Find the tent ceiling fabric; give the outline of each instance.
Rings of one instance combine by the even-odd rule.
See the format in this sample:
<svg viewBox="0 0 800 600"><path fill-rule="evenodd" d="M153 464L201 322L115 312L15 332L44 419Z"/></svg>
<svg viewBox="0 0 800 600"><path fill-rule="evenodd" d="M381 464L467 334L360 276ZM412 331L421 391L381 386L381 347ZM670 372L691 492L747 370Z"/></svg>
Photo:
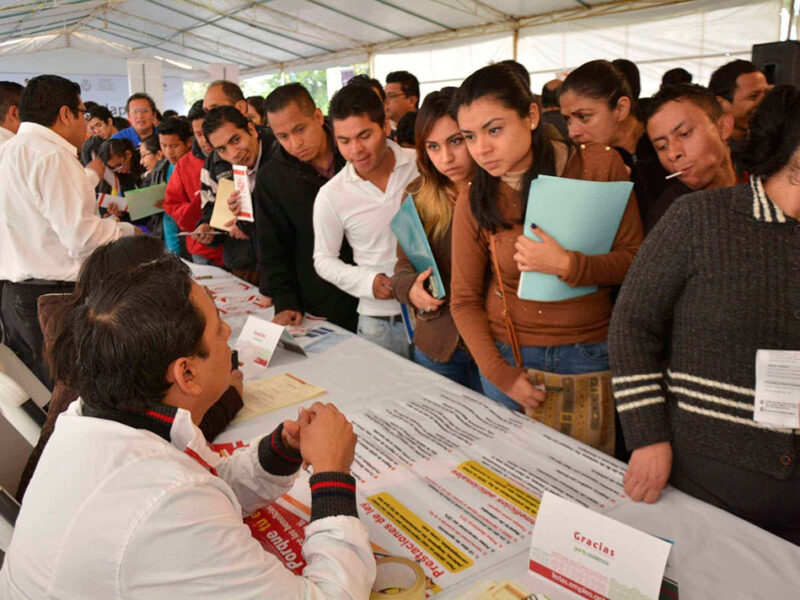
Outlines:
<svg viewBox="0 0 800 600"><path fill-rule="evenodd" d="M164 60L190 74L206 71L208 63L229 63L238 65L243 74L255 74L286 69L306 68L347 58L354 62L366 60L371 53L605 14L614 14L684 2L689 0L249 0L48 0L0 4L0 54L15 54L49 48L92 44L99 52L117 56Z"/></svg>

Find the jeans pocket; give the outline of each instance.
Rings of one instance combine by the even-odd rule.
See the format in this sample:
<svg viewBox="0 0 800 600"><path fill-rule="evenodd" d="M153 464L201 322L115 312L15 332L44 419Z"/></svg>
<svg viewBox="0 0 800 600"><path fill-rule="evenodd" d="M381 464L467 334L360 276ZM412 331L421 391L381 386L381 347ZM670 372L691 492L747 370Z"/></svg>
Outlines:
<svg viewBox="0 0 800 600"><path fill-rule="evenodd" d="M600 363L607 365L609 361L608 348L607 340L602 342L588 344L580 343L576 344L580 354L585 360Z"/></svg>

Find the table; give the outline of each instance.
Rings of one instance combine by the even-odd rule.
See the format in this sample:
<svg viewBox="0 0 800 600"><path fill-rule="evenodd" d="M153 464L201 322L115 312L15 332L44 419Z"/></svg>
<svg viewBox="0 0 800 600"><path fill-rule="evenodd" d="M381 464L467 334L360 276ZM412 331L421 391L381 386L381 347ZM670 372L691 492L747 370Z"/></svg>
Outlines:
<svg viewBox="0 0 800 600"><path fill-rule="evenodd" d="M674 542L665 576L677 583L681 598L800 598L800 548L721 510L668 487L656 505L635 504L624 495L622 481L625 465L350 333L344 340L322 353L305 357L279 349L268 370L272 374L289 372L328 390L321 400L335 403L351 420L360 439L352 472L358 481L359 513L368 528L377 552L416 558L439 591L435 598L456 598L483 579L517 579L532 592L545 592L551 599L566 598L565 592L527 574L528 550L539 497L546 488L620 521ZM249 520L254 533L277 527L292 541L304 524L310 502L306 473L302 475L288 495ZM214 441L230 450L296 415L298 404L231 426Z"/></svg>

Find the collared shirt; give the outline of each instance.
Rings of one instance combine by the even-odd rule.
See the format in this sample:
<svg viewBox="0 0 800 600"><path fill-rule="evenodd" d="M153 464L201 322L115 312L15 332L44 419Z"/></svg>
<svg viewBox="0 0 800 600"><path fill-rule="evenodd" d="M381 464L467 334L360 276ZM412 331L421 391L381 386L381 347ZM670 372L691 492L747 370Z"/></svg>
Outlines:
<svg viewBox="0 0 800 600"><path fill-rule="evenodd" d="M192 598L198 600L221 598L279 598L287 600L366 599L376 572L366 527L354 516L332 516L313 520L306 526L302 552L307 564L302 576L296 576L254 539L241 517L267 505L290 489L296 476L275 474L264 469L260 439L225 459L211 450L186 409L148 410L133 427L113 417L99 417L77 400L60 416L31 481L0 576L0 597L11 600L35 598L124 598L130 600L161 598ZM163 423L161 428L149 427L144 421L150 416Z"/></svg>
<svg viewBox="0 0 800 600"><path fill-rule="evenodd" d="M0 279L18 282L31 278L51 280L75 281L82 261L97 247L135 232L132 225L99 218L93 185L77 158L77 148L49 128L25 121L13 139L0 146L0 227Z"/></svg>
<svg viewBox="0 0 800 600"><path fill-rule="evenodd" d="M379 300L374 297L372 287L375 276L381 273L392 276L397 256L397 241L390 228L390 222L399 209L407 185L418 176L415 150L403 148L387 139L387 146L395 155L395 165L384 192L358 175L350 162L320 189L315 201L313 218L315 239L314 264L318 274L344 291L360 299L358 313L372 316L390 316L400 314L400 304L395 300ZM347 264L338 256L345 236L353 250L355 266Z"/></svg>
<svg viewBox="0 0 800 600"><path fill-rule="evenodd" d="M14 137L15 133L1 126L0 127L0 146Z"/></svg>
<svg viewBox="0 0 800 600"><path fill-rule="evenodd" d="M121 130L116 133L117 134L111 135L112 139L128 139L132 141L135 147L139 146L141 142L141 138L132 126ZM151 135L157 135L157 129L155 126Z"/></svg>

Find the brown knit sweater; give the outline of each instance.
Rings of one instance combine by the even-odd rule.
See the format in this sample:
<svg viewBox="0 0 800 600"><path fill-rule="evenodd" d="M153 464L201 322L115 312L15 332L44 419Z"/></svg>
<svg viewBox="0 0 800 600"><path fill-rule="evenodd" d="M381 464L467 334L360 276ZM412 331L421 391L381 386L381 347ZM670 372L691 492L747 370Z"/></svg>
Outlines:
<svg viewBox="0 0 800 600"><path fill-rule="evenodd" d="M606 339L612 308L611 287L621 283L643 239L642 225L636 200L632 193L610 252L603 255L589 256L570 250L570 272L563 280L571 286L601 286L596 293L557 302L523 301L516 296L520 273L513 258L516 240L522 233L522 225L515 222L523 218L519 193L501 181L497 201L502 217L514 225L509 229L499 230L495 235L502 282L498 283L492 264L489 231L479 228L470 207L467 189L457 199L453 223L451 309L456 325L484 376L502 390L508 390L524 370L507 363L496 348L494 341L510 343L503 317L503 302L498 290L505 292L510 314L521 346L549 346L599 342ZM628 173L618 153L602 145L589 144L573 150L560 177L597 181L613 181L628 180Z"/></svg>

